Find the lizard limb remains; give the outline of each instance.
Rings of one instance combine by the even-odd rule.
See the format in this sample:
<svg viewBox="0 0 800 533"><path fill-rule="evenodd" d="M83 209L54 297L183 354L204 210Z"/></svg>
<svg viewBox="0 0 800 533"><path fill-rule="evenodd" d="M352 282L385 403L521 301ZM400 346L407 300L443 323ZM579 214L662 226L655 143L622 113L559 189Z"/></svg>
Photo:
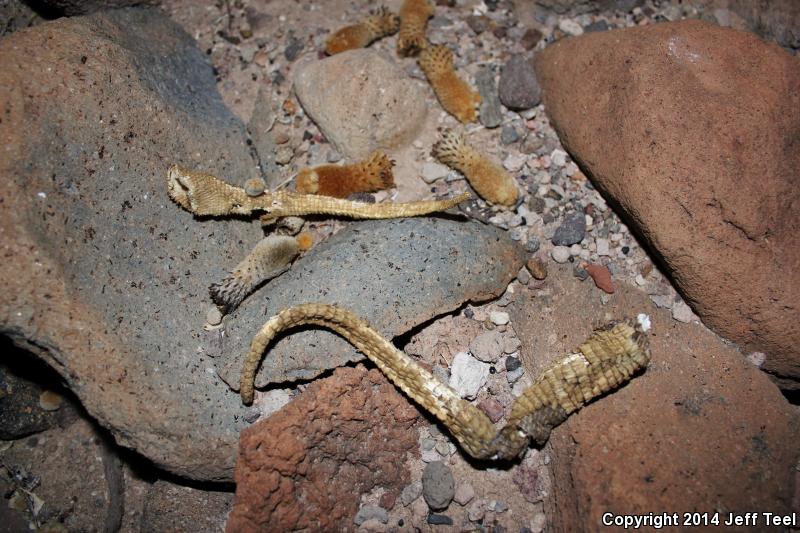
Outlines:
<svg viewBox="0 0 800 533"><path fill-rule="evenodd" d="M380 7L354 25L344 27L335 32L326 40L325 49L327 54L332 55L353 49L366 47L374 41L383 37L391 35L397 32L400 26L400 18L395 14L390 12L384 7Z"/></svg>
<svg viewBox="0 0 800 533"><path fill-rule="evenodd" d="M279 332L299 325L314 324L330 329L344 337L379 367L387 377L416 402L440 420L471 456L482 459L514 459L525 449L531 440L540 445L546 441L552 428L564 421L568 415L598 396L620 386L648 364L650 357L647 337L634 322L618 322L597 330L577 350L549 368L515 402L506 426L498 432L487 415L458 395L385 339L364 320L347 310L326 304L303 304L286 309L269 319L253 339L241 376L240 390L243 402L250 405L254 395L254 377L265 349Z"/></svg>
<svg viewBox="0 0 800 533"><path fill-rule="evenodd" d="M300 170L296 178L296 191L305 194L316 194L329 197L344 198L355 192L373 192L394 186L394 177L392 171L394 163L383 151L376 151L368 159L349 165L323 165Z"/></svg>
<svg viewBox="0 0 800 533"><path fill-rule="evenodd" d="M220 282L212 284L209 289L212 300L224 314L229 314L235 310L244 299L248 295L263 282L273 278L286 271L300 251L298 240L291 236L268 236L261 240L227 277Z"/></svg>
<svg viewBox="0 0 800 533"><path fill-rule="evenodd" d="M267 192L255 197L250 196L241 188L230 185L209 174L193 171L174 165L169 169L167 178L169 196L179 205L198 216L250 215L259 212L270 218L288 216L299 216L311 214L323 214L363 219L380 219L418 216L448 209L469 198L468 193L444 200L421 201L405 203L371 204L343 200L324 196L299 194L285 191Z"/></svg>
<svg viewBox="0 0 800 533"><path fill-rule="evenodd" d="M427 41L425 35L428 19L434 15L435 9L430 0L405 0L400 10L400 27L396 45L397 53L402 57L415 55L427 47Z"/></svg>
<svg viewBox="0 0 800 533"><path fill-rule="evenodd" d="M445 110L463 123L474 122L477 118L477 109L481 101L481 95L455 73L453 59L453 52L445 45L436 45L423 50L418 59L418 64L425 74L440 103Z"/></svg>
<svg viewBox="0 0 800 533"><path fill-rule="evenodd" d="M441 162L461 172L479 195L489 202L505 206L512 206L517 202L519 192L515 180L499 165L469 145L463 135L453 130L446 130L439 141L435 144L432 150L432 155Z"/></svg>

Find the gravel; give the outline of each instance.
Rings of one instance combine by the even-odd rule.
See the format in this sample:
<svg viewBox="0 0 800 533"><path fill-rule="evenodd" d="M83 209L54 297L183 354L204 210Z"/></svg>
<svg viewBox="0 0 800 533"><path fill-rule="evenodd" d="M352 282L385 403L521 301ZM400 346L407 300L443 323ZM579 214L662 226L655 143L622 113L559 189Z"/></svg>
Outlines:
<svg viewBox="0 0 800 533"><path fill-rule="evenodd" d="M585 236L586 228L586 221L585 216L582 211L572 211L565 216L564 220L556 230L552 238L552 242L557 246L569 246L581 242Z"/></svg>
<svg viewBox="0 0 800 533"><path fill-rule="evenodd" d="M462 398L474 399L481 388L485 384L489 374L489 364L481 362L466 352L460 352L455 355L452 363L449 384Z"/></svg>

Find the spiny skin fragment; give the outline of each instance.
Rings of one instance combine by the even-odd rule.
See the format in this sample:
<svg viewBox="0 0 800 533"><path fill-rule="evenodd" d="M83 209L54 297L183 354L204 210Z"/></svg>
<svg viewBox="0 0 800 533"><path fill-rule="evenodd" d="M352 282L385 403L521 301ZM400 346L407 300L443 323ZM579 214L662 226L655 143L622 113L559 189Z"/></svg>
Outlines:
<svg viewBox="0 0 800 533"><path fill-rule="evenodd" d="M527 447L532 438L539 446L546 441L552 428L565 420L567 416L592 399L623 384L636 372L646 367L650 358L647 337L634 323L622 322L611 324L597 331L572 354L553 365L514 403L507 425L498 432L486 414L462 398L386 340L365 321L348 310L325 304L311 303L291 307L270 318L254 337L242 371L240 389L243 404L252 404L254 393L254 377L265 349L280 332L296 326L312 324L328 328L341 335L377 365L391 381L416 402L442 422L470 456L481 459L514 459Z"/></svg>
<svg viewBox="0 0 800 533"><path fill-rule="evenodd" d="M427 47L427 40L425 35L428 19L435 14L435 9L433 4L428 0L405 0L400 10L400 25L396 48L398 54L402 57L416 55Z"/></svg>
<svg viewBox="0 0 800 533"><path fill-rule="evenodd" d="M212 300L224 314L229 314L235 310L247 295L264 282L277 276L287 270L300 251L297 239L291 236L268 236L261 240L227 277L220 282L212 284L209 289Z"/></svg>
<svg viewBox="0 0 800 533"><path fill-rule="evenodd" d="M356 48L364 48L376 40L396 33L400 26L400 18L395 14L390 12L384 7L380 7L354 25L349 25L338 30L326 40L325 49L327 54L332 55Z"/></svg>
<svg viewBox="0 0 800 533"><path fill-rule="evenodd" d="M475 122L478 116L477 109L481 102L481 95L455 73L453 59L453 52L445 45L436 45L425 49L420 55L417 61L420 67L424 72L440 103L445 110L463 123Z"/></svg>
<svg viewBox="0 0 800 533"><path fill-rule="evenodd" d="M491 203L507 206L511 206L516 203L519 193L515 180L498 164L492 161L485 155L479 152L469 145L463 135L453 130L446 130L439 141L435 144L432 150L432 155L441 162L461 172L480 196Z"/></svg>
<svg viewBox="0 0 800 533"><path fill-rule="evenodd" d="M392 170L394 163L383 151L376 151L368 159L349 165L324 165L301 169L296 178L296 189L298 193L319 195L340 198L345 198L353 193L362 192L372 192L395 186Z"/></svg>
<svg viewBox="0 0 800 533"><path fill-rule="evenodd" d="M169 168L167 179L169 196L179 205L198 216L250 215L259 212L264 213L266 219L285 216L299 216L311 214L323 214L363 219L382 219L418 216L448 209L469 198L469 194L465 193L453 198L441 200L383 204L369 204L316 195L306 195L283 191L273 192L266 192L257 197L248 196L242 188L232 186L209 174L189 170L176 165Z"/></svg>

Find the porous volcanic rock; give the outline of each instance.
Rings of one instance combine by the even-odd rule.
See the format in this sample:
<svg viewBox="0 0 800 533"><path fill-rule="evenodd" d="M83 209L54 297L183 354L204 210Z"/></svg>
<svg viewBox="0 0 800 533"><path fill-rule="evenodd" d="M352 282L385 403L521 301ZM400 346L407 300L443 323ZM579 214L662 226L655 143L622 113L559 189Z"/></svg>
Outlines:
<svg viewBox="0 0 800 533"><path fill-rule="evenodd" d="M418 411L378 370L359 367L338 369L329 377L315 381L296 399L274 415L243 431L236 471L237 492L233 510L227 524L227 532L307 529L315 531L350 530L359 507L361 495L377 487L398 493L410 482L410 474L405 465L405 455L418 451L417 434L411 429L418 418Z"/></svg>
<svg viewBox="0 0 800 533"><path fill-rule="evenodd" d="M548 113L565 146L598 186L621 210L629 223L663 263L664 269L704 323L727 338L769 355L762 368L775 375L784 388L800 387L800 327L800 286L795 275L800 269L800 142L800 61L773 44L766 43L749 33L717 27L696 20L597 33L560 41L536 56L535 64Z"/></svg>
<svg viewBox="0 0 800 533"><path fill-rule="evenodd" d="M702 325L675 322L667 309L658 309L644 292L629 284L621 284L604 306L594 287L575 278L568 265L555 265L548 277L546 294L522 292L508 308L514 328L522 341L521 356L534 376L583 341L592 328L608 321L647 313L653 322L649 335L652 357L649 369L618 390L592 402L553 430L548 446L553 476L553 496L547 500L547 512L555 531L600 530L602 513L646 514L657 508L679 512L713 508L738 513L757 508L777 513L791 513L800 431L796 412L768 377Z"/></svg>
<svg viewBox="0 0 800 533"><path fill-rule="evenodd" d="M403 70L374 50L356 49L305 64L298 69L293 79L295 92L303 108L335 148L342 154L354 159L362 159L378 148L390 150L404 147L415 139L423 125L427 111L423 92Z"/></svg>
<svg viewBox="0 0 800 533"><path fill-rule="evenodd" d="M165 173L172 162L209 170L242 185L253 169L242 124L227 110L217 92L212 69L189 35L156 10L126 9L54 21L16 32L0 41L0 107L3 111L0 133L3 156L0 161L0 238L3 259L0 263L0 333L55 367L92 416L111 430L119 443L141 452L158 465L184 476L202 479L231 479L243 406L197 356L190 334L205 318L208 280L223 277L227 264L237 260L240 251L258 242L258 232L238 221L199 221L172 203L167 196Z"/></svg>
<svg viewBox="0 0 800 533"><path fill-rule="evenodd" d="M336 304L350 309L366 319L386 337L391 339L436 316L455 310L464 302L486 300L501 294L525 261L525 251L508 237L507 232L478 223L432 217L379 221L365 221L352 224L313 249L312 253L298 260L287 273L269 283L251 296L225 321L225 332L219 347L208 345L208 353L217 353L213 361L221 377L233 388L238 390L243 355L247 353L253 335L270 316L293 304L312 302ZM268 348L268 353L256 377L257 386L312 378L329 369L363 359L363 355L338 335L322 328L304 328L283 337Z"/></svg>

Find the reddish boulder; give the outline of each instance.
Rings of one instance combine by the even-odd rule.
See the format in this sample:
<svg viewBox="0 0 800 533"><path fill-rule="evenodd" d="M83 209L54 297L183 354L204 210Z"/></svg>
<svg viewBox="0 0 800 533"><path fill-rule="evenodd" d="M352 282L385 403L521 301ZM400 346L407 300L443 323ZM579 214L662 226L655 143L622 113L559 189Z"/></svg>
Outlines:
<svg viewBox="0 0 800 533"><path fill-rule="evenodd" d="M227 525L227 532L306 529L315 530L340 530L353 527L353 519L358 509L361 495L379 486L397 495L410 480L410 473L405 467L405 455L417 449L417 433L411 429L418 417L417 409L378 371L359 367L337 369L331 377L313 382L303 394L275 414L242 432L235 476L237 487L235 503Z"/></svg>
<svg viewBox="0 0 800 533"><path fill-rule="evenodd" d="M764 369L780 378L783 387L800 387L800 327L800 285L795 278L800 268L800 187L800 61L773 44L768 44L749 33L713 26L696 20L590 34L562 40L536 56L536 73L543 86L546 109L565 146L592 178L594 183L621 209L630 224L659 257L684 298L710 328L743 345L769 354Z"/></svg>
<svg viewBox="0 0 800 533"><path fill-rule="evenodd" d="M620 389L586 406L553 431L549 442L553 491L545 507L555 531L601 530L602 513L629 514L705 511L746 512L754 509L776 513L791 513L800 433L797 414L768 377L702 325L675 322L667 310L656 308L645 293L629 284L620 284L605 306L598 300L595 288L574 278L566 265L559 265L548 278L550 294L544 298L524 291L509 308L511 320L522 342L522 357L534 374L580 343L593 327L613 318L650 314L653 327L649 334L652 356L648 370Z"/></svg>

